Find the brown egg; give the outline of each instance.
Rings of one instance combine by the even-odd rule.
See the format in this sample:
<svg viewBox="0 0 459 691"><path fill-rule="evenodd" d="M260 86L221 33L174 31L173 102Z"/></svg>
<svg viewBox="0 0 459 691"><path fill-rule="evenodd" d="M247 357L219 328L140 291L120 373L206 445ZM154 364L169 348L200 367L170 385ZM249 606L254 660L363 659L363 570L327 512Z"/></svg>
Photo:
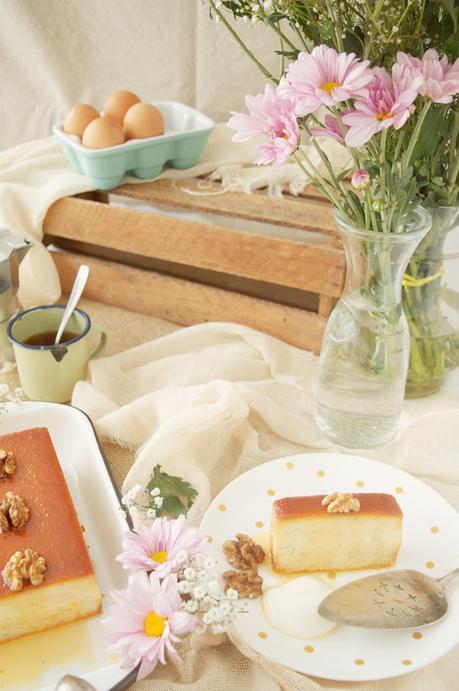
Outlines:
<svg viewBox="0 0 459 691"><path fill-rule="evenodd" d="M70 111L64 120L63 129L67 134L78 135L81 139L84 131L90 122L99 117L98 111L90 105L86 104L76 104Z"/></svg>
<svg viewBox="0 0 459 691"><path fill-rule="evenodd" d="M97 149L111 147L124 143L125 139L124 133L121 127L116 121L111 118L105 117L98 117L88 125L83 134L82 143L86 148Z"/></svg>
<svg viewBox="0 0 459 691"><path fill-rule="evenodd" d="M139 103L130 107L125 116L123 126L125 134L127 139L145 138L164 134L164 120L161 112L155 106L145 103Z"/></svg>
<svg viewBox="0 0 459 691"><path fill-rule="evenodd" d="M133 92L120 90L113 93L107 100L104 106L104 115L110 115L116 119L122 125L125 115L131 106L140 102L140 100Z"/></svg>

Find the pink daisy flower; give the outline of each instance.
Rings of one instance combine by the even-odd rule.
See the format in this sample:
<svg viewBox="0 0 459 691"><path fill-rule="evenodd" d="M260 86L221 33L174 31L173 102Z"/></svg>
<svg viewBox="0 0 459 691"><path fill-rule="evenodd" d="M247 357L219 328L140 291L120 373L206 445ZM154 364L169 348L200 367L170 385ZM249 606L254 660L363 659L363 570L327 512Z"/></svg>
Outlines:
<svg viewBox="0 0 459 691"><path fill-rule="evenodd" d="M179 569L188 556L194 556L202 550L207 541L207 537L201 537L197 529L186 527L185 518L182 514L178 519L157 518L151 526L141 526L138 530L134 530L127 533L123 544L124 551L117 558L127 570L134 572L145 571L153 571L162 578Z"/></svg>
<svg viewBox="0 0 459 691"><path fill-rule="evenodd" d="M345 134L349 128L342 122L341 126L336 117L328 114L324 118L324 127L314 127L310 129L313 136L323 136L330 137L341 143L344 143L343 131ZM349 109L340 113L341 120L344 115L351 112Z"/></svg>
<svg viewBox="0 0 459 691"><path fill-rule="evenodd" d="M228 122L228 127L235 129L236 133L233 137L233 142L244 142L260 134L268 135L268 143L256 146L260 154L254 163L263 164L272 163L276 165L284 163L291 154L297 149L300 136L300 130L295 116L292 102L287 99L281 98L273 85L267 84L264 93L253 96L249 95L244 99L250 114L233 112Z"/></svg>
<svg viewBox="0 0 459 691"><path fill-rule="evenodd" d="M422 83L419 92L421 96L432 99L434 103L449 103L453 100L453 96L459 93L459 57L453 64L449 64L445 54L441 59L437 51L433 49L429 49L425 53L421 60L408 54L401 52L397 52L397 63L404 66L411 68L414 76L422 76Z"/></svg>
<svg viewBox="0 0 459 691"><path fill-rule="evenodd" d="M157 574L153 573L149 576L147 584L130 583L125 591L112 591L111 595L116 603L111 606L108 617L103 623L110 632L104 637L111 644L109 650L119 655L121 667L134 668L141 663L137 679L143 679L154 670L158 662L166 665L166 654L176 661L182 660L172 645L181 641L180 636L193 630L198 624L197 618L181 609L181 602L175 575L169 575L161 582Z"/></svg>
<svg viewBox="0 0 459 691"><path fill-rule="evenodd" d="M355 110L344 116L342 121L350 127L345 139L347 145L353 147L361 146L370 140L373 135L392 126L397 130L402 127L413 110L413 104L418 94L423 78L413 76L410 68L396 64L392 67L392 78L384 68L373 67L374 78L369 87L368 98L355 100Z"/></svg>
<svg viewBox="0 0 459 691"><path fill-rule="evenodd" d="M366 97L368 93L367 86L373 79L373 74L368 67L369 61L362 61L355 57L354 53L338 53L335 49L321 45L314 48L311 53L300 53L297 60L289 65L285 78L279 86L279 94L294 101L296 116L305 116L317 110L321 105L332 106L351 98L360 97Z"/></svg>

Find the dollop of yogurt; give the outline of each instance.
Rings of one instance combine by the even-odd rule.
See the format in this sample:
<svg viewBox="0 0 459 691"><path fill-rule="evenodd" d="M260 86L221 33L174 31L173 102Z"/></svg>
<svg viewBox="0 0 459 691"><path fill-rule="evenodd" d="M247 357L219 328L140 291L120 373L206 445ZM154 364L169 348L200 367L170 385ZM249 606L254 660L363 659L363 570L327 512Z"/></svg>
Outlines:
<svg viewBox="0 0 459 691"><path fill-rule="evenodd" d="M322 636L336 628L336 624L325 619L317 613L317 609L323 598L330 594L331 589L321 580L313 576L306 575L294 578L286 583L272 587L264 592L262 603L265 614L272 627L293 638L313 638Z"/></svg>

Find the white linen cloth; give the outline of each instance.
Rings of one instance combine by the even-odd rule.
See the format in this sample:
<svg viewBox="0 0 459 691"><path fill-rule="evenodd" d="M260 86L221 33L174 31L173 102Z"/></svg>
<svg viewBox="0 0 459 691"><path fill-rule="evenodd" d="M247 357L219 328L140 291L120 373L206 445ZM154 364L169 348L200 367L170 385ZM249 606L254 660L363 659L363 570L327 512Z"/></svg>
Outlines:
<svg viewBox="0 0 459 691"><path fill-rule="evenodd" d="M96 189L89 178L73 171L60 149L58 142L53 136L25 143L0 153L0 228L9 228L13 233L33 241L33 246L20 266L20 288L19 299L24 307L56 302L60 295L60 284L56 269L49 254L41 244L43 233L43 221L51 204L60 198ZM267 186L273 192L280 190L284 184L290 184L293 192L298 193L308 181L296 164L288 163L277 168L249 166L256 156L256 141L236 145L231 142L233 133L223 124L217 126L210 137L199 162L195 167L185 170L165 169L159 177L179 180L212 173L211 179L222 179L226 189L239 189L247 192ZM330 138L325 142L325 148L339 169L344 161L343 148ZM316 165L321 166L315 151L308 147L309 154ZM145 182L134 177L126 177L125 182L134 183Z"/></svg>
<svg viewBox="0 0 459 691"><path fill-rule="evenodd" d="M76 384L72 403L89 414L100 436L138 449L135 462L125 480L124 490L137 483L144 485L149 481L153 466L160 462L166 472L185 477L200 493L189 515L190 522L197 526L210 500L233 478L260 463L293 453L334 448L319 432L312 419L313 394L318 368L318 357L257 331L236 324L210 323L185 328L117 354L90 363L90 380ZM185 688L248 691L339 689L356 688L367 691L452 691L456 688L459 649L421 671L386 681L354 684L339 684L322 680L313 680L260 657L233 634L232 639L238 650L224 643L220 655L210 647L188 655L183 666L157 669L150 679L138 683L135 688L174 691ZM380 449L353 451L392 464L416 475L431 485L459 510L459 391L457 387L427 399L405 402L400 433L396 440Z"/></svg>

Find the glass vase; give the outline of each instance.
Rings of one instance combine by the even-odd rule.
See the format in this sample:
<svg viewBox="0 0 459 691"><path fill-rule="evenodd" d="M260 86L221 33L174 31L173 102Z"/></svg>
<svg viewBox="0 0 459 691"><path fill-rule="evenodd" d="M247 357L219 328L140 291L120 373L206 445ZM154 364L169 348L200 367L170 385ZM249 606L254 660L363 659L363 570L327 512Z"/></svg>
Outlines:
<svg viewBox="0 0 459 691"><path fill-rule="evenodd" d="M320 361L320 374L317 392L315 415L317 425L326 436L337 444L353 448L373 447L386 442L395 435L404 397L409 357L410 338L407 321L402 310L402 279L411 256L430 228L430 214L419 207L403 219L396 233L374 232L351 226L335 211L335 216L343 241L347 265L344 292L332 311L323 338Z"/></svg>
<svg viewBox="0 0 459 691"><path fill-rule="evenodd" d="M409 327L411 340L410 358L406 390L406 397L415 398L429 395L438 391L448 372L459 365L459 206L430 208L432 219L432 228L416 250L407 268L403 283L403 304Z"/></svg>

